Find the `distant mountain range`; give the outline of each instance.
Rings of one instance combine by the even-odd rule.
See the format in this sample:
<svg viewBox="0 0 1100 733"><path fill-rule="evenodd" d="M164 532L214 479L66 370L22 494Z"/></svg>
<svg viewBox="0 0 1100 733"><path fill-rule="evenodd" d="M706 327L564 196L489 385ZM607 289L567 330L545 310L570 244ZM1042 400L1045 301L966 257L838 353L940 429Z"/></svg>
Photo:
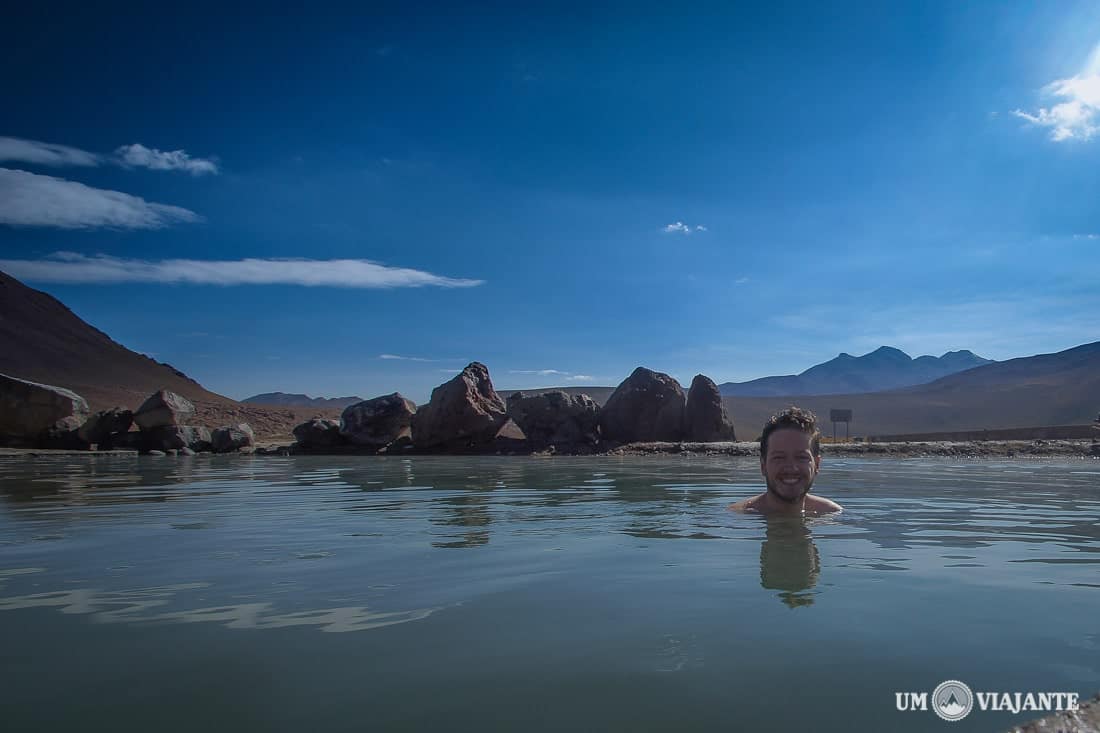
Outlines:
<svg viewBox="0 0 1100 733"><path fill-rule="evenodd" d="M304 394L294 394L278 392L258 394L240 401L244 403L271 406L285 406L341 409L354 404L364 400L358 396L331 398L311 398Z"/></svg>
<svg viewBox="0 0 1100 733"><path fill-rule="evenodd" d="M921 356L915 359L897 348L883 346L867 354L857 357L844 353L831 360L811 367L798 375L770 376L744 382L729 382L718 385L722 396L758 397L870 393L929 383L939 378L994 362L966 350L948 352L939 357Z"/></svg>

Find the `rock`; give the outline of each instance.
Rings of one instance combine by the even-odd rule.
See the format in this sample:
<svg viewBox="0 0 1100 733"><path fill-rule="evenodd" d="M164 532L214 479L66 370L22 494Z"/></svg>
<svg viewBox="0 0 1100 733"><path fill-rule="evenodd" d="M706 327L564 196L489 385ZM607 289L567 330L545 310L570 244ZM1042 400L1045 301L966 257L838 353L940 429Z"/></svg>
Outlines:
<svg viewBox="0 0 1100 733"><path fill-rule="evenodd" d="M696 442L736 441L733 425L727 413L717 386L710 378L700 374L694 377L686 399L684 426L686 440Z"/></svg>
<svg viewBox="0 0 1100 733"><path fill-rule="evenodd" d="M509 418L504 423L497 431L491 443L485 447L490 449L499 454L527 453L530 449L527 438L515 421Z"/></svg>
<svg viewBox="0 0 1100 733"><path fill-rule="evenodd" d="M140 440L143 448L147 450L165 450L178 449L186 447L196 451L208 451L212 448L210 431L206 427L192 426L168 425L142 431Z"/></svg>
<svg viewBox="0 0 1100 733"><path fill-rule="evenodd" d="M392 454L403 453L411 450L413 446L411 435L404 435L390 443L385 447L384 452L388 454Z"/></svg>
<svg viewBox="0 0 1100 733"><path fill-rule="evenodd" d="M535 395L526 395L521 392L514 393L507 399L507 413L523 432L533 449L543 449L552 445L558 450L579 447L593 447L599 443L599 419L600 411L598 405L587 395L569 395L563 391L553 391Z"/></svg>
<svg viewBox="0 0 1100 733"><path fill-rule="evenodd" d="M1043 718L1013 727L1009 733L1100 733L1100 693L1090 699L1079 702L1077 711L1069 711L1053 712Z"/></svg>
<svg viewBox="0 0 1100 733"><path fill-rule="evenodd" d="M133 422L133 412L120 407L115 407L108 410L103 410L95 413L85 421L78 431L80 438L88 443L98 445L111 443L111 437L116 434L127 433Z"/></svg>
<svg viewBox="0 0 1100 733"><path fill-rule="evenodd" d="M79 428L84 421L79 417L71 416L59 421L44 432L37 443L40 447L57 449L80 450L86 450L90 449L90 444L79 436Z"/></svg>
<svg viewBox="0 0 1100 733"><path fill-rule="evenodd" d="M149 397L138 409L134 415L134 422L143 430L169 426L182 426L195 411L194 405L187 398L167 390L160 390Z"/></svg>
<svg viewBox="0 0 1100 733"><path fill-rule="evenodd" d="M113 449L136 450L141 450L143 447L142 442L143 434L137 430L112 435L106 443L99 444L100 449L107 450Z"/></svg>
<svg viewBox="0 0 1100 733"><path fill-rule="evenodd" d="M396 393L359 402L344 409L340 422L340 433L348 442L358 445L378 447L386 446L404 436L410 436L412 419L417 410L415 403Z"/></svg>
<svg viewBox="0 0 1100 733"><path fill-rule="evenodd" d="M217 453L223 453L238 450L244 447L254 445L255 441L254 430L246 423L240 423L236 425L224 426L214 429L211 434L212 450Z"/></svg>
<svg viewBox="0 0 1100 733"><path fill-rule="evenodd" d="M154 449L146 451L146 455L157 457L162 457L167 455L166 452L159 450Z"/></svg>
<svg viewBox="0 0 1100 733"><path fill-rule="evenodd" d="M79 428L87 418L89 409L85 400L74 392L63 388L36 383L0 374L0 443L31 446L40 445L47 440L56 440L59 435Z"/></svg>
<svg viewBox="0 0 1100 733"><path fill-rule="evenodd" d="M487 369L482 363L472 362L456 377L434 389L429 403L417 411L412 422L412 439L417 449L445 448L464 449L486 447L491 444L508 418L504 403L494 389Z"/></svg>
<svg viewBox="0 0 1100 733"><path fill-rule="evenodd" d="M314 418L297 426L292 431L300 448L328 448L337 446L344 443L343 437L340 433L340 423L334 420L319 418Z"/></svg>
<svg viewBox="0 0 1100 733"><path fill-rule="evenodd" d="M178 450L178 454L184 456L192 456L196 455L196 451L195 451L188 447L183 447Z"/></svg>
<svg viewBox="0 0 1100 733"><path fill-rule="evenodd" d="M620 443L663 441L672 442L679 441L683 436L685 396L680 384L669 375L638 367L627 379L623 381L608 399L600 413L599 423L603 440Z"/></svg>

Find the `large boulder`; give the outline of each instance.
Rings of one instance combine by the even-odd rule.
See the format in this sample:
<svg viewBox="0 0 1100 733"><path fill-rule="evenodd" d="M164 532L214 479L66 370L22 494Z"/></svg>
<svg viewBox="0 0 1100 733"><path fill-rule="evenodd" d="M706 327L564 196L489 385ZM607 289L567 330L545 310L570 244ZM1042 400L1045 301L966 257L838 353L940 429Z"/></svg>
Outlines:
<svg viewBox="0 0 1100 733"><path fill-rule="evenodd" d="M185 425L189 417L195 413L195 406L186 398L168 390L159 390L143 402L134 415L134 421L142 431L160 427Z"/></svg>
<svg viewBox="0 0 1100 733"><path fill-rule="evenodd" d="M60 387L36 383L0 374L0 443L34 446L54 441L58 436L74 432L87 418L89 409L85 400L74 392Z"/></svg>
<svg viewBox="0 0 1100 733"><path fill-rule="evenodd" d="M82 439L79 433L79 429L83 423L83 419L75 416L70 416L59 421L45 431L38 440L36 445L45 448L77 450L87 450L91 447L88 442Z"/></svg>
<svg viewBox="0 0 1100 733"><path fill-rule="evenodd" d="M248 446L253 446L255 442L254 432L250 425L245 423L219 427L211 431L211 438L212 450L217 453L225 453L239 450Z"/></svg>
<svg viewBox="0 0 1100 733"><path fill-rule="evenodd" d="M345 408L341 416L340 432L348 442L358 445L377 447L383 447L403 437L411 436L411 426L413 417L416 412L416 404L397 393L358 402Z"/></svg>
<svg viewBox="0 0 1100 733"><path fill-rule="evenodd" d="M507 413L524 433L532 448L540 449L552 446L559 450L570 448L593 447L599 442L599 406L587 395L570 395L560 390L534 395L526 395L521 392L514 393L507 399Z"/></svg>
<svg viewBox="0 0 1100 733"><path fill-rule="evenodd" d="M444 448L464 449L490 446L508 419L504 402L494 390L487 368L482 363L472 362L456 377L434 389L429 403L417 411L412 422L412 438L417 449Z"/></svg>
<svg viewBox="0 0 1100 733"><path fill-rule="evenodd" d="M308 449L329 448L344 444L344 439L340 432L340 423L334 420L322 418L314 418L309 421L298 425L292 431L299 447Z"/></svg>
<svg viewBox="0 0 1100 733"><path fill-rule="evenodd" d="M82 424L77 432L80 438L90 444L109 445L112 441L112 436L125 433L129 430L133 422L133 411L120 407L116 407L96 412Z"/></svg>
<svg viewBox="0 0 1100 733"><path fill-rule="evenodd" d="M123 433L119 433L112 436L108 444L101 444L100 447L104 449L123 450L132 450L139 451L143 449L143 440L146 434L140 431L134 430Z"/></svg>
<svg viewBox="0 0 1100 733"><path fill-rule="evenodd" d="M685 395L679 383L669 375L638 367L627 379L623 381L608 399L600 413L600 427L603 440L621 443L661 441L680 441L684 434L683 426L685 403Z"/></svg>
<svg viewBox="0 0 1100 733"><path fill-rule="evenodd" d="M704 375L700 374L695 376L688 392L685 410L685 440L697 442L709 442L732 441L736 439L733 425L727 413L718 388L714 381Z"/></svg>
<svg viewBox="0 0 1100 733"><path fill-rule="evenodd" d="M207 452L212 450L212 438L210 430L201 426L164 425L141 431L141 445L143 450L157 450L166 451L176 449L189 448L197 452Z"/></svg>

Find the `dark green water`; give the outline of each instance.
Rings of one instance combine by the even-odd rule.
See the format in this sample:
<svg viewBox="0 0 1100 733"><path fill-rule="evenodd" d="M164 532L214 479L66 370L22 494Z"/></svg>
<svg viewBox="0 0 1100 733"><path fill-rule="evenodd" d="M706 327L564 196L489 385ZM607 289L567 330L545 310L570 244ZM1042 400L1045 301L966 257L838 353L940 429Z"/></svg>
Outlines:
<svg viewBox="0 0 1100 733"><path fill-rule="evenodd" d="M589 730L1001 730L1037 714L975 711L960 723L944 723L931 712L897 712L895 691L926 691L951 678L985 691L1074 691L1086 697L1100 689L1100 463L1093 461L826 460L816 490L847 507L840 516L801 522L730 514L725 505L762 489L754 460L722 458L227 458L0 458L0 721L10 731Z"/></svg>

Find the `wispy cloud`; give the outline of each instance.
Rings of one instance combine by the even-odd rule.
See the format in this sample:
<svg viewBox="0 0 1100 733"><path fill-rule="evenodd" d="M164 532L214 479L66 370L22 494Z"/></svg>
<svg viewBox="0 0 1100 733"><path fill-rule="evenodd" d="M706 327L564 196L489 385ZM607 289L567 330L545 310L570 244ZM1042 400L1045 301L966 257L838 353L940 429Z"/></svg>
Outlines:
<svg viewBox="0 0 1100 733"><path fill-rule="evenodd" d="M440 359L422 359L419 357L400 357L395 353L378 353L378 359L396 359L402 361L425 361L432 362L443 361Z"/></svg>
<svg viewBox="0 0 1100 733"><path fill-rule="evenodd" d="M1057 142L1072 140L1089 140L1100 130L1096 120L1100 112L1100 46L1096 46L1085 66L1076 76L1056 80L1043 87L1042 92L1045 96L1061 98L1061 102L1048 107L1041 107L1033 112L1016 109L1011 113L1035 125L1051 128L1050 137Z"/></svg>
<svg viewBox="0 0 1100 733"><path fill-rule="evenodd" d="M16 161L51 166L76 166L93 167L100 164L101 156L82 150L64 145L0 136L0 161Z"/></svg>
<svg viewBox="0 0 1100 733"><path fill-rule="evenodd" d="M708 231L707 227L700 225L689 225L679 221L677 221L662 228L663 232L672 234L679 233L689 235L695 232L703 232Z"/></svg>
<svg viewBox="0 0 1100 733"><path fill-rule="evenodd" d="M142 167L154 170L175 170L184 171L196 176L207 174L217 174L219 170L217 161L213 159L193 158L183 150L163 151L154 148L150 149L139 143L135 143L117 148L115 154L119 163L126 167Z"/></svg>
<svg viewBox="0 0 1100 733"><path fill-rule="evenodd" d="M140 167L156 170L175 170L187 172L193 175L216 174L220 171L215 158L195 158L183 150L163 151L136 143L118 147L112 155L99 154L60 144L10 137L0 137L0 161L12 161L57 167L68 166L93 167L109 163L129 168Z"/></svg>
<svg viewBox="0 0 1100 733"><path fill-rule="evenodd" d="M736 284L744 284L748 282L749 282L750 278L746 276L747 277L742 277L738 278L733 282Z"/></svg>
<svg viewBox="0 0 1100 733"><path fill-rule="evenodd" d="M536 370L509 370L508 374L522 375L541 376L545 377L550 376L556 376L561 377L566 381L592 381L594 378L588 375L576 374L565 371L553 369L540 369Z"/></svg>
<svg viewBox="0 0 1100 733"><path fill-rule="evenodd" d="M450 278L414 269L390 267L366 260L248 259L229 261L177 259L154 261L119 258L103 255L90 256L61 252L41 260L0 260L0 269L20 279L42 282L85 283L179 283L209 285L290 285L380 289L429 286L444 287L470 287L482 284L482 280Z"/></svg>
<svg viewBox="0 0 1100 733"><path fill-rule="evenodd" d="M101 227L127 229L159 229L173 224L202 221L202 217L186 208L149 202L139 197L120 192L90 187L75 181L14 169L0 168L0 223L18 226L38 226L74 229Z"/></svg>
<svg viewBox="0 0 1100 733"><path fill-rule="evenodd" d="M1100 234L1074 234L1071 239L1078 240L1100 240Z"/></svg>

